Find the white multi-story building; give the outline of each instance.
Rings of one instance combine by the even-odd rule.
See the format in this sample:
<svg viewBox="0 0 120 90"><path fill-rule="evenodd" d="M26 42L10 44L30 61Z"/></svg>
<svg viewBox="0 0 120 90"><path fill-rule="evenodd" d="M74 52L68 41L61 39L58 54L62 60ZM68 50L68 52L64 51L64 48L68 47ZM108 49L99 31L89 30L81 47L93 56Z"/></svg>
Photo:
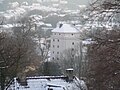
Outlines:
<svg viewBox="0 0 120 90"><path fill-rule="evenodd" d="M57 59L58 61L60 58L61 52L62 54L65 50L69 49L73 49L74 51L75 46L80 43L80 38L79 40L80 35L79 30L73 25L68 24L64 23L66 24L61 24L57 25L57 27L56 28L52 30L51 43L51 51L50 49L51 53L51 60Z"/></svg>

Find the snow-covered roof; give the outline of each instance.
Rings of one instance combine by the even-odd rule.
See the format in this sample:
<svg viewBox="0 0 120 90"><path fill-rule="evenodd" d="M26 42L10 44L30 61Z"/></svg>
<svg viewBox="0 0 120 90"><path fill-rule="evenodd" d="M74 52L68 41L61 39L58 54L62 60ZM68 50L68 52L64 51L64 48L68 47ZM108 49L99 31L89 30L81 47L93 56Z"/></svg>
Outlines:
<svg viewBox="0 0 120 90"><path fill-rule="evenodd" d="M73 68L68 68L70 69L65 69L68 71L73 71Z"/></svg>
<svg viewBox="0 0 120 90"><path fill-rule="evenodd" d="M84 81L80 80L76 77L75 76L72 82L68 82L67 79L67 77L61 76L39 76L37 77L30 77L26 78L27 82L27 85L26 86L22 86L19 82L18 84L18 81L15 77L14 79L11 83L5 90L84 90L82 89L87 90Z"/></svg>
<svg viewBox="0 0 120 90"><path fill-rule="evenodd" d="M95 43L92 39L93 38L89 38L87 39L82 41L83 46L84 45L87 45Z"/></svg>
<svg viewBox="0 0 120 90"><path fill-rule="evenodd" d="M74 25L66 24L59 24L59 26L58 24L56 28L52 30L52 32L65 33L79 33L79 31Z"/></svg>

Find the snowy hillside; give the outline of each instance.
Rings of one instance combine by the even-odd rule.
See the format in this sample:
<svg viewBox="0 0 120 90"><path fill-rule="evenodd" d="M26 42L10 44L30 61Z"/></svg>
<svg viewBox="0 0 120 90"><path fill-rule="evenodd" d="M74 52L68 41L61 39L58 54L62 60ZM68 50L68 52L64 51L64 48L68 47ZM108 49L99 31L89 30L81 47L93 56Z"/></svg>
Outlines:
<svg viewBox="0 0 120 90"><path fill-rule="evenodd" d="M60 1L62 2L55 1L57 0L54 0L50 1L54 3L49 3L48 5L47 0L41 3L40 1L42 0L39 0L39 2L29 4L31 3L27 2L12 2L8 3L8 6L6 7L10 7L7 10L0 12L0 20L4 22L4 26L3 27L7 25L7 29L10 25L10 28L14 26L14 24L15 24L23 18L26 17L28 17L32 19L35 25L36 24L38 27L38 29L46 30L50 30L56 27L56 23L60 22L58 21L62 21L69 22L78 24L82 23L80 21L80 14L81 10L87 6L83 5L79 5L78 8L78 9L73 10L68 7L64 7L67 3L67 1L63 0ZM5 2L6 1L2 2L5 3Z"/></svg>

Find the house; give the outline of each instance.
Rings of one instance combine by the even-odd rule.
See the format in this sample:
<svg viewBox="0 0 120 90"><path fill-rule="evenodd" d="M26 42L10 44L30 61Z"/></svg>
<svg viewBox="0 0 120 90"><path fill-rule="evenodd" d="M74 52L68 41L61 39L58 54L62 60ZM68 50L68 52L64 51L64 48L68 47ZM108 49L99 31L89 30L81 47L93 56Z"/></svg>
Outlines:
<svg viewBox="0 0 120 90"><path fill-rule="evenodd" d="M87 88L84 81L83 80L79 80L76 76L73 75L73 69L67 69L66 72L67 73L66 76L44 76L30 77L24 78L26 77L20 79L18 78L14 78L6 88L5 90L87 90Z"/></svg>
<svg viewBox="0 0 120 90"><path fill-rule="evenodd" d="M65 23L58 23L57 27L56 28L52 30L51 41L51 50L50 48L51 54L51 60L55 60L55 59L59 60L60 58L61 52L62 54L65 50L69 49L73 49L74 51L75 46L79 44L80 44L80 38L79 40L80 35L79 30L73 25Z"/></svg>

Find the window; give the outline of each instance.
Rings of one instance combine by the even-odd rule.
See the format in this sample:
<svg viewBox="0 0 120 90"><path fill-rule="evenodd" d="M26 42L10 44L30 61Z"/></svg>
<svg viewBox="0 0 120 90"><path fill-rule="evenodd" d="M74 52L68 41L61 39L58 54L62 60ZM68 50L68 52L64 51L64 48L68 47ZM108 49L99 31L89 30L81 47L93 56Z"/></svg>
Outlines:
<svg viewBox="0 0 120 90"><path fill-rule="evenodd" d="M72 36L74 35L72 34L71 34Z"/></svg>
<svg viewBox="0 0 120 90"><path fill-rule="evenodd" d="M53 49L55 47L53 44Z"/></svg>
<svg viewBox="0 0 120 90"><path fill-rule="evenodd" d="M59 38L58 41L59 43Z"/></svg>
<svg viewBox="0 0 120 90"><path fill-rule="evenodd" d="M53 53L54 55L54 50Z"/></svg>
<svg viewBox="0 0 120 90"><path fill-rule="evenodd" d="M75 55L72 55L72 59L74 56Z"/></svg>
<svg viewBox="0 0 120 90"><path fill-rule="evenodd" d="M59 58L56 59L59 60Z"/></svg>
<svg viewBox="0 0 120 90"><path fill-rule="evenodd" d="M59 48L59 45L56 47Z"/></svg>
<svg viewBox="0 0 120 90"><path fill-rule="evenodd" d="M52 59L54 60L54 56Z"/></svg>
<svg viewBox="0 0 120 90"><path fill-rule="evenodd" d="M52 40L55 41L55 39Z"/></svg>
<svg viewBox="0 0 120 90"><path fill-rule="evenodd" d="M59 54L59 52L56 53Z"/></svg>
<svg viewBox="0 0 120 90"><path fill-rule="evenodd" d="M60 32L59 35L61 35Z"/></svg>
<svg viewBox="0 0 120 90"><path fill-rule="evenodd" d="M74 42L72 42L72 45L74 45Z"/></svg>
<svg viewBox="0 0 120 90"><path fill-rule="evenodd" d="M73 47L71 50L74 51Z"/></svg>

